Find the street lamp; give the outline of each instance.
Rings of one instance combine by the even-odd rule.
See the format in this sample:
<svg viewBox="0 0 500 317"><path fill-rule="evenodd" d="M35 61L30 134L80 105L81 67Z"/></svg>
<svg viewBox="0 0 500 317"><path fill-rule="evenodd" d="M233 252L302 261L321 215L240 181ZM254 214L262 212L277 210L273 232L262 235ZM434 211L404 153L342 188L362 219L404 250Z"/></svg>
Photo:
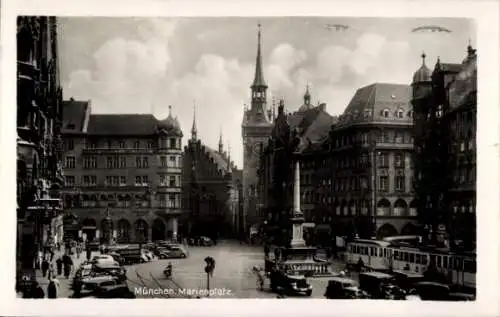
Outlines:
<svg viewBox="0 0 500 317"><path fill-rule="evenodd" d="M113 231L112 227L113 223L111 218L110 215L109 207L107 207L106 210L106 216L105 220L107 232L107 240L108 245L111 245L112 243L113 235Z"/></svg>

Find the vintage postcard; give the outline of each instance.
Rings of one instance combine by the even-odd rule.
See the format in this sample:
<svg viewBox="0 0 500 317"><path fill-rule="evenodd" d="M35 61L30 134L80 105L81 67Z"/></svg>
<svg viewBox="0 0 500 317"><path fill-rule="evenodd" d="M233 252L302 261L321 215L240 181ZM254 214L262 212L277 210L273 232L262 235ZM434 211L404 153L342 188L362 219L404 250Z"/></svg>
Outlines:
<svg viewBox="0 0 500 317"><path fill-rule="evenodd" d="M401 2L394 14L368 14L375 1L357 13L359 3L341 3L345 14L337 15L335 3L317 2L312 14L301 14L309 2L298 3L296 11L282 13L278 8L268 17L242 4L238 15L220 5L220 15L189 10L189 1L169 12L169 3L154 2L155 8L166 7L158 13L130 1L114 15L109 1L91 6L80 12L76 2L49 2L47 8L31 7L29 0L17 5L10 1L2 12L2 61L6 68L2 75L3 115L9 108L9 119L2 116L2 134L7 134L17 158L7 161L13 179L2 177L2 188L15 186L3 200L13 201L4 212L15 215L17 226L9 231L16 245L11 262L10 307L14 312L44 306L53 314L88 314L105 309L103 298L135 309L109 312L123 316L158 306L216 305L238 314L241 305L271 313L265 304L303 307L309 316L312 305L319 305L318 314L356 314L358 308L368 313L381 304L380 314L434 312L432 304L448 308L443 313L493 314L494 281L498 275L484 263L498 264L498 237L491 231L484 236L488 221L498 223L498 147L498 95L485 86L498 83L498 63L486 59L498 53L498 20L489 20L494 2L443 2L448 11L424 11L412 2ZM215 301L211 299L273 299L265 302ZM165 299L150 305L137 299Z"/></svg>

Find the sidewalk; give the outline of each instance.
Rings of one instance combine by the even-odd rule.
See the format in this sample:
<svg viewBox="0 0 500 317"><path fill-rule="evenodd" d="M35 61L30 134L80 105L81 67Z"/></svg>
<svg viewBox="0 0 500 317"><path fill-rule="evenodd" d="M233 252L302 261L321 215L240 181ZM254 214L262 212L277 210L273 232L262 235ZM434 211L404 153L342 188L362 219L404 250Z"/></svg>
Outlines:
<svg viewBox="0 0 500 317"><path fill-rule="evenodd" d="M82 252L78 259L75 253L71 257L73 261L73 266L71 270L69 278L65 278L63 274L56 277L59 282L59 285L57 295L58 298L69 298L73 293L71 286L73 277L75 272L86 259L86 252ZM36 271L36 278L39 284L45 292L45 297L47 297L47 288L49 283L48 276L48 272L46 277L43 277L42 271L40 269ZM64 247L61 247L61 251L55 251L54 257L52 262L56 270L57 275L57 270L56 261L58 258L63 256L65 252ZM92 257L96 255L100 254L99 251L92 251ZM22 295L18 293L18 297L22 297Z"/></svg>

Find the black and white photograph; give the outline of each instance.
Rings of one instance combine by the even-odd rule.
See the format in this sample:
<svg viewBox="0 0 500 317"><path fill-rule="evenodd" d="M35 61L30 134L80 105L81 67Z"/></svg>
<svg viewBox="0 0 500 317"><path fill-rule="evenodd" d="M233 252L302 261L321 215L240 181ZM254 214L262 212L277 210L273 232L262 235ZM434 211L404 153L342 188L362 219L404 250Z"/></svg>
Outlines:
<svg viewBox="0 0 500 317"><path fill-rule="evenodd" d="M277 16L170 16L164 13L154 16L105 16L20 14L15 16L16 70L16 85L16 139L16 187L15 286L16 300L98 299L204 299L345 300L476 302L478 293L478 221L479 201L478 176L479 130L478 99L478 62L483 54L478 43L478 20L468 17ZM481 241L495 248L499 241Z"/></svg>

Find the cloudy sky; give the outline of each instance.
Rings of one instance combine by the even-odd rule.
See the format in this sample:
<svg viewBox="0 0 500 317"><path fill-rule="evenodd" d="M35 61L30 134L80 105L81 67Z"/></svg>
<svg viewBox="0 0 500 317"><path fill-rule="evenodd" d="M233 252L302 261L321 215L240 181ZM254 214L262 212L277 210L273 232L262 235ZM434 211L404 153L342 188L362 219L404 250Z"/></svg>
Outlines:
<svg viewBox="0 0 500 317"><path fill-rule="evenodd" d="M194 104L196 104L198 133L204 143L216 149L221 127L226 148L230 143L232 156L238 166L242 166L241 124L244 105L249 103L250 87L254 75L258 22L262 23L262 44L265 75L270 95L285 98L287 110L293 111L300 106L306 84L310 82L313 102L327 102L327 111L334 115L342 113L357 88L376 82L384 82L409 84L413 73L421 64L420 54L425 51L428 65L433 66L438 55L445 62L461 62L465 55L468 41L475 45L475 26L473 21L462 19L386 19L348 18L142 18L84 18L69 17L60 19L60 51L64 97L92 101L93 113L154 113L159 120L168 115L168 106L173 105L173 115L178 117L184 131L185 139L190 136ZM427 25L443 26L453 32L411 32L413 28ZM347 30L337 31L326 28L325 24L341 24L349 26Z"/></svg>

